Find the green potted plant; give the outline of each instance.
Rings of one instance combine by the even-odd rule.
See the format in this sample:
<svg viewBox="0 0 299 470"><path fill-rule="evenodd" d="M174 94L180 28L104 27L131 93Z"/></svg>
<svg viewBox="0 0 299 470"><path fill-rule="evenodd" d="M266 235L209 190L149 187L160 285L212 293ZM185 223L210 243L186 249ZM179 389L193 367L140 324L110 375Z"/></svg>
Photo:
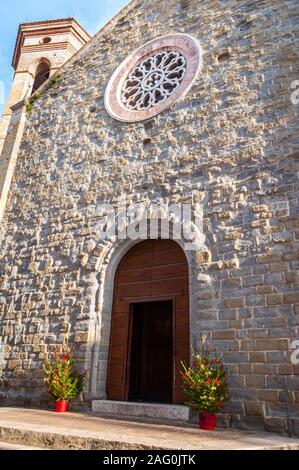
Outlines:
<svg viewBox="0 0 299 470"><path fill-rule="evenodd" d="M223 409L224 403L229 401L227 377L227 372L223 362L223 357L218 355L216 350L212 350L211 346L203 337L201 341L201 345L192 352L192 365L188 366L183 362L180 372L183 379L183 388L186 399L186 405L192 409L199 411L199 428L211 430L214 429L217 423L217 419L215 412Z"/></svg>
<svg viewBox="0 0 299 470"><path fill-rule="evenodd" d="M61 353L53 352L51 359L44 364L44 370L46 376L44 380L49 394L55 399L55 412L66 412L68 407L69 402L77 398L82 391L86 378L86 373L80 374L78 371L72 350L67 346L65 346Z"/></svg>

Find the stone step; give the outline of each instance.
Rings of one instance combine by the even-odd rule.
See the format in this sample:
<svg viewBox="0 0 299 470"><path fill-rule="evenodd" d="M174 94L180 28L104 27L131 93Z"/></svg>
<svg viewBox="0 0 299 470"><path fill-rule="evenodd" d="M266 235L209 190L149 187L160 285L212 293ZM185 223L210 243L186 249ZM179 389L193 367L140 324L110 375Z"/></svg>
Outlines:
<svg viewBox="0 0 299 470"><path fill-rule="evenodd" d="M235 430L225 430L205 431L195 427L176 425L169 422L167 424L138 422L137 420L115 419L101 417L85 413L56 413L52 411L33 409L0 407L0 441L32 447L40 447L49 449L108 450L211 450L299 450L299 438L290 438L276 434Z"/></svg>
<svg viewBox="0 0 299 470"><path fill-rule="evenodd" d="M188 423L190 418L190 411L188 407L181 405L132 402L105 400L94 400L92 403L92 411L93 413L105 416L127 418L144 418L156 421L165 421L175 423Z"/></svg>

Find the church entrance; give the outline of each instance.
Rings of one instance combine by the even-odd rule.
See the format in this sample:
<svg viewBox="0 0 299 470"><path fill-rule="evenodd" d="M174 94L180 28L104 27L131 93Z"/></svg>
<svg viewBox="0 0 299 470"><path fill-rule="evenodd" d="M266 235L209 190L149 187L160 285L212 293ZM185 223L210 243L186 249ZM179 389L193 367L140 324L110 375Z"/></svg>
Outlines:
<svg viewBox="0 0 299 470"><path fill-rule="evenodd" d="M165 403L183 403L182 383L179 371L181 359L188 362L190 349L189 336L189 286L187 261L184 252L176 242L169 240L148 240L133 247L124 257L120 263L115 277L114 294L109 350L107 382L107 398L111 400Z"/></svg>
<svg viewBox="0 0 299 470"><path fill-rule="evenodd" d="M129 373L129 400L134 401L172 403L173 361L173 305L172 301L155 301L132 304L131 311L131 325L129 339L130 344Z"/></svg>

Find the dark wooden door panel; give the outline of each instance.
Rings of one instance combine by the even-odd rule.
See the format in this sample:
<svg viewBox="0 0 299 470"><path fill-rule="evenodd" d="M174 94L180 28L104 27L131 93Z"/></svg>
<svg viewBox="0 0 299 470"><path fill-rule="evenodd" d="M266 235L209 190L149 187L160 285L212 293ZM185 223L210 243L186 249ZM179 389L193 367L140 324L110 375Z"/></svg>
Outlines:
<svg viewBox="0 0 299 470"><path fill-rule="evenodd" d="M137 283L125 284L120 284L118 287L118 294L122 297L132 298L133 297L144 297L149 296L151 295L152 287L152 283L150 282L139 282Z"/></svg>
<svg viewBox="0 0 299 470"><path fill-rule="evenodd" d="M171 264L167 265L153 266L152 271L152 278L156 280L167 279L179 278L183 281L181 282L183 283L188 275L188 269L186 265L186 264L181 263L179 264Z"/></svg>
<svg viewBox="0 0 299 470"><path fill-rule="evenodd" d="M173 337L172 333L173 313L172 301L156 301L152 302L145 302L133 304L132 315L132 334L130 368L129 399L133 401L156 402L165 402L172 403L173 384L172 381L173 357Z"/></svg>
<svg viewBox="0 0 299 470"><path fill-rule="evenodd" d="M182 284L182 280L180 279L165 279L161 280L161 279L156 281L152 281L152 294L153 296L158 295L176 295L178 294L187 295L187 291L186 290Z"/></svg>
<svg viewBox="0 0 299 470"><path fill-rule="evenodd" d="M128 284L140 281L140 280L145 281L151 281L152 277L152 265L151 265L147 267L141 266L143 267L136 267L125 269L123 269L119 272L118 279L119 284Z"/></svg>

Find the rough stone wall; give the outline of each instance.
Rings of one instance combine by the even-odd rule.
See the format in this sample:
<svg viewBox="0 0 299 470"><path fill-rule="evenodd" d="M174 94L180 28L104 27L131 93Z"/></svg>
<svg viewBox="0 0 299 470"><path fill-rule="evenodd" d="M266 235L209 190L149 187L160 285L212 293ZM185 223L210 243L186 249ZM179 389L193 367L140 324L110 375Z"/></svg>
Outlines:
<svg viewBox="0 0 299 470"><path fill-rule="evenodd" d="M257 1L140 0L135 2L83 50L66 67L59 82L35 103L25 131L2 230L0 315L2 340L5 353L1 378L0 401L36 405L47 401L41 380L41 361L67 336L76 344L77 356L91 373L85 399L104 396L112 296L113 277L117 264L130 243L111 240L102 243L98 235L102 215L98 209L103 202L115 204L118 196L125 192L130 201L203 202L206 245L211 254L211 262L197 267L194 253L188 254L190 273L192 342L202 333L206 334L223 354L229 368L232 399L226 410L227 422L233 426L252 427L265 426L268 430L285 431L286 413L283 389L283 375L287 375L292 427L298 431L299 404L299 367L290 363L290 342L299 336L298 237L298 180L296 174L297 130L298 108L290 102L291 82L298 77L298 47L295 17L298 7L297 0L265 2ZM186 32L199 38L204 51L203 66L199 77L186 97L168 111L145 123L125 124L116 121L106 114L103 99L106 84L117 65L133 50L152 38L172 32Z"/></svg>

